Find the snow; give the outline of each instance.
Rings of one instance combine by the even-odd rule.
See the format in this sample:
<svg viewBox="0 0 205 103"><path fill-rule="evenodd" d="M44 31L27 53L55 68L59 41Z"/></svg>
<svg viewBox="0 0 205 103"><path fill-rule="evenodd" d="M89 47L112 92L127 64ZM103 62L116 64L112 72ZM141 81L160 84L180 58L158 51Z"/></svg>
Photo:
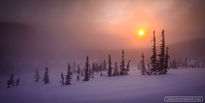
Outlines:
<svg viewBox="0 0 205 103"><path fill-rule="evenodd" d="M6 88L6 81L9 77L4 77L0 86L0 102L3 103L159 103L163 102L164 96L205 96L205 84L204 80L205 74L205 69L185 69L169 70L168 75L157 75L145 76L141 75L139 70L133 69L128 76L123 76L107 77L105 72L103 77L100 77L100 72L99 74L95 74L95 78L91 78L90 81L86 82L81 81L77 83L75 73L72 77L72 85L67 86L63 86L59 83L60 79L60 72L49 71L50 81L51 81L48 85L44 85L42 81L38 83L33 82L34 80L34 73L25 73L14 77L20 77L21 81L19 86L15 86L10 88ZM81 76L81 80L84 78Z"/></svg>

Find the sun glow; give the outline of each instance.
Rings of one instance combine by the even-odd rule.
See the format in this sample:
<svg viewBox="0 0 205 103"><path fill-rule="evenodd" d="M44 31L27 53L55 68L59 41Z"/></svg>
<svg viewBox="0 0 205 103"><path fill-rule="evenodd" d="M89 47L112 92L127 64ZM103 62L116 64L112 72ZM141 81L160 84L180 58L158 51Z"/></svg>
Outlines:
<svg viewBox="0 0 205 103"><path fill-rule="evenodd" d="M140 29L138 32L138 34L140 37L144 36L144 30Z"/></svg>

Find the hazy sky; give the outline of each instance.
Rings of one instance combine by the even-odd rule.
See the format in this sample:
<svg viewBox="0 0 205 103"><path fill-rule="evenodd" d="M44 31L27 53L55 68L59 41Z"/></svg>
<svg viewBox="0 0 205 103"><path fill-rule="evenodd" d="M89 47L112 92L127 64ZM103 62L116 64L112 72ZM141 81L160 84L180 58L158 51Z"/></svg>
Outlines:
<svg viewBox="0 0 205 103"><path fill-rule="evenodd" d="M82 46L88 48L129 48L146 47L150 47L151 43L150 42L152 35L152 31L155 29L158 36L162 28L166 30L167 43L174 43L183 41L195 38L205 37L205 0L54 0L17 0L13 1L9 0L1 0L0 7L0 21L18 22L26 24L31 25L39 29L48 31L60 41L64 43L67 41L72 41L69 45L75 45ZM137 30L141 28L145 30L145 37L137 37Z"/></svg>

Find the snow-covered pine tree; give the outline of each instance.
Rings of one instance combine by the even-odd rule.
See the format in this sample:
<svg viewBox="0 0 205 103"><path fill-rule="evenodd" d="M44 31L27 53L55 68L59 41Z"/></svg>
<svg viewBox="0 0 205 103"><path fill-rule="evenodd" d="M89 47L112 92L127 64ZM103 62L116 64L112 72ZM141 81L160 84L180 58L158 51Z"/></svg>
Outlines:
<svg viewBox="0 0 205 103"><path fill-rule="evenodd" d="M99 67L100 71L100 76L102 76L103 66L103 64L101 62Z"/></svg>
<svg viewBox="0 0 205 103"><path fill-rule="evenodd" d="M95 72L96 71L95 62L93 62L92 64L92 68Z"/></svg>
<svg viewBox="0 0 205 103"><path fill-rule="evenodd" d="M112 66L111 62L112 64L111 59L111 55L109 55L108 64L108 73L107 71L108 76L112 76Z"/></svg>
<svg viewBox="0 0 205 103"><path fill-rule="evenodd" d="M129 70L131 60L129 60L127 64L127 69L126 67L125 75L128 75L128 71L130 71L130 68Z"/></svg>
<svg viewBox="0 0 205 103"><path fill-rule="evenodd" d="M66 77L65 85L71 85L71 78L72 80L71 76L72 74L70 70L70 64L68 64L68 69Z"/></svg>
<svg viewBox="0 0 205 103"><path fill-rule="evenodd" d="M103 71L103 65L100 61L99 64L99 72L100 72L102 68Z"/></svg>
<svg viewBox="0 0 205 103"><path fill-rule="evenodd" d="M184 61L185 63L185 68L188 68L188 59L186 57Z"/></svg>
<svg viewBox="0 0 205 103"><path fill-rule="evenodd" d="M99 68L99 66L97 62L95 64L95 68L98 75L99 71L101 71Z"/></svg>
<svg viewBox="0 0 205 103"><path fill-rule="evenodd" d="M147 69L148 75L151 75L151 71L150 73L151 70L151 67L149 61L147 64Z"/></svg>
<svg viewBox="0 0 205 103"><path fill-rule="evenodd" d="M86 59L85 72L85 76L84 74L85 78L84 76L84 81L89 81L89 57L87 55Z"/></svg>
<svg viewBox="0 0 205 103"><path fill-rule="evenodd" d="M46 70L44 73L44 79L43 77L44 84L48 84L49 82L48 67L47 66L45 70Z"/></svg>
<svg viewBox="0 0 205 103"><path fill-rule="evenodd" d="M88 68L89 68L88 71L88 75L90 79L92 76L92 67L91 69L90 64Z"/></svg>
<svg viewBox="0 0 205 103"><path fill-rule="evenodd" d="M80 79L80 67L78 63L77 77L77 81L81 80Z"/></svg>
<svg viewBox="0 0 205 103"><path fill-rule="evenodd" d="M35 71L35 82L39 82L40 78L39 71L37 68Z"/></svg>
<svg viewBox="0 0 205 103"><path fill-rule="evenodd" d="M103 69L106 70L104 67L104 63L103 61L103 66L101 66L100 71L100 76L104 75L103 74L102 71L103 73Z"/></svg>
<svg viewBox="0 0 205 103"><path fill-rule="evenodd" d="M119 68L117 64L117 62L115 62L114 70L113 75L114 76L120 75L119 74Z"/></svg>
<svg viewBox="0 0 205 103"><path fill-rule="evenodd" d="M140 66L141 74L144 75L146 74L146 71L144 59L144 54L142 53L141 57L141 61Z"/></svg>
<svg viewBox="0 0 205 103"><path fill-rule="evenodd" d="M168 66L169 62L169 59L170 57L168 52L169 48L167 46L166 48L165 61L165 65L164 63L165 67L164 72L166 75L167 71L168 67L169 69L169 64Z"/></svg>
<svg viewBox="0 0 205 103"><path fill-rule="evenodd" d="M151 61L151 64L150 73L155 75L158 68L157 65L157 53L156 46L156 42L155 29L153 32L153 36L152 43L153 41L152 52L152 56L150 57Z"/></svg>
<svg viewBox="0 0 205 103"><path fill-rule="evenodd" d="M162 30L161 35L162 38L160 48L160 54L158 55L159 57L159 74L165 74L164 70L165 72L165 39L164 30Z"/></svg>
<svg viewBox="0 0 205 103"><path fill-rule="evenodd" d="M65 84L64 80L64 76L62 72L61 73L61 81L60 81L63 86Z"/></svg>
<svg viewBox="0 0 205 103"><path fill-rule="evenodd" d="M107 70L106 61L104 59L103 64L103 70Z"/></svg>
<svg viewBox="0 0 205 103"><path fill-rule="evenodd" d="M120 66L120 75L125 75L126 68L125 67L124 52L124 50L122 50L122 60Z"/></svg>

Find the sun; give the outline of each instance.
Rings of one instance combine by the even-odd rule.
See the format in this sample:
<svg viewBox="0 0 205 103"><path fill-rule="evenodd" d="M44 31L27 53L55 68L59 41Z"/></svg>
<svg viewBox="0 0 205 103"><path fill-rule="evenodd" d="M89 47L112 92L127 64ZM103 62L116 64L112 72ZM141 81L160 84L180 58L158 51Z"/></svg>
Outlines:
<svg viewBox="0 0 205 103"><path fill-rule="evenodd" d="M138 34L140 37L144 36L144 31L145 30L141 29L139 31L138 29Z"/></svg>

